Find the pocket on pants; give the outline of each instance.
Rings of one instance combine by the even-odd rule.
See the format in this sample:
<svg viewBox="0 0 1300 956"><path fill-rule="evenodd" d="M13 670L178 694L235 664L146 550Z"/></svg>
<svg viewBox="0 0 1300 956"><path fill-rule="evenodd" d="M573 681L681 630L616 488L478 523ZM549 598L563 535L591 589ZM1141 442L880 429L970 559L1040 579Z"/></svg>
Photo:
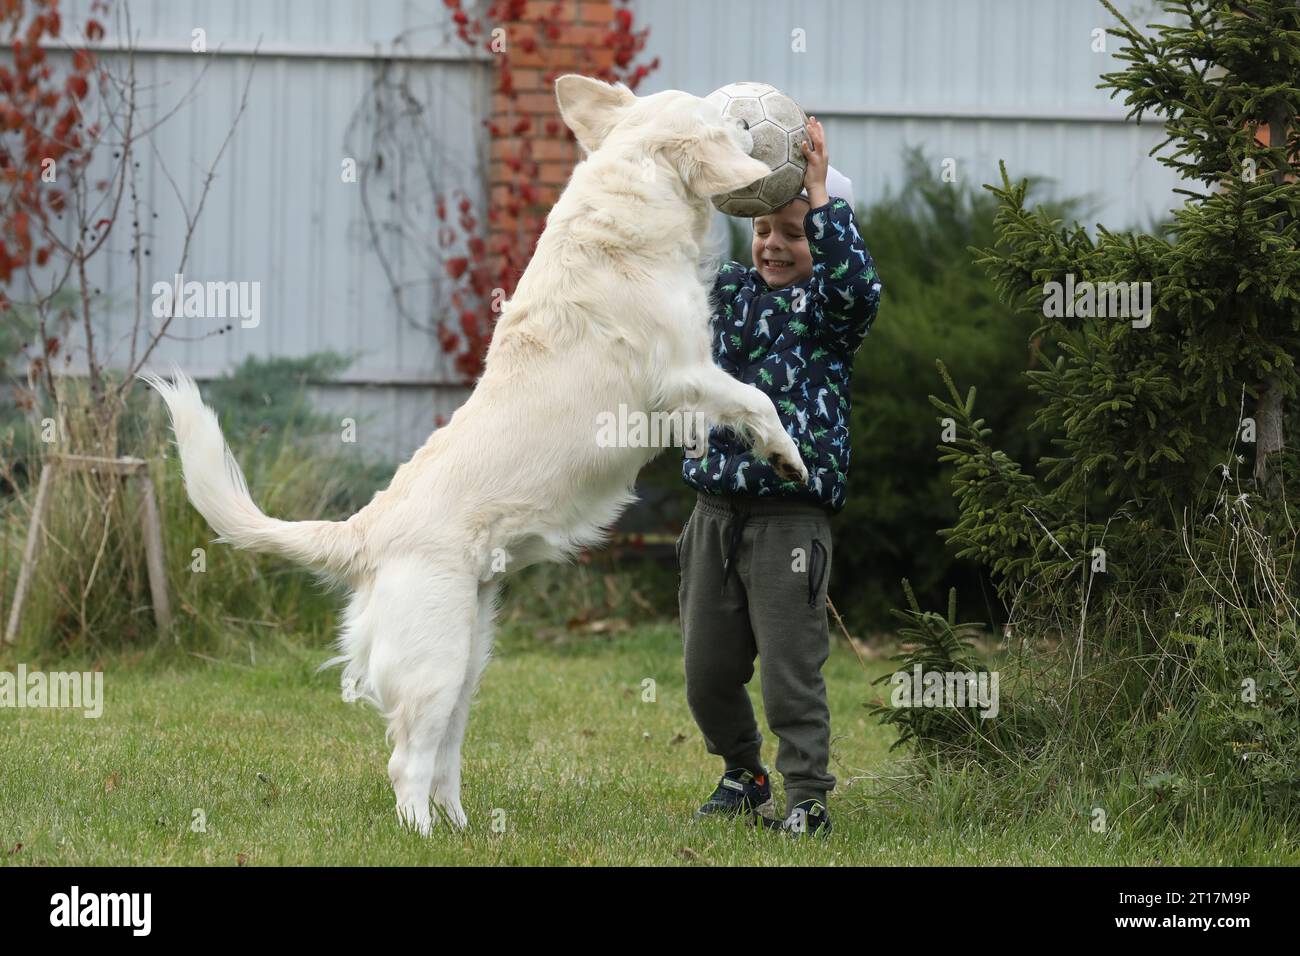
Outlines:
<svg viewBox="0 0 1300 956"><path fill-rule="evenodd" d="M681 532L677 537L675 543L675 554L680 568L684 543L695 513L692 511L687 520Z"/></svg>
<svg viewBox="0 0 1300 956"><path fill-rule="evenodd" d="M808 571L808 590L807 599L809 607L824 606L829 583L830 557L829 538L825 544L819 537L814 537L811 542Z"/></svg>

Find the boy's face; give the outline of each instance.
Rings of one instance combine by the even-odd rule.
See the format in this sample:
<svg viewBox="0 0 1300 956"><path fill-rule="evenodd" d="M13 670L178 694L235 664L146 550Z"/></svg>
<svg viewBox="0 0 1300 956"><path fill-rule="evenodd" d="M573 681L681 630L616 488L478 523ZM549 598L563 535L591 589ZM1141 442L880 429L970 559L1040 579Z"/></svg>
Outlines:
<svg viewBox="0 0 1300 956"><path fill-rule="evenodd" d="M810 206L802 198L797 198L774 213L753 218L752 256L754 264L763 280L772 288L783 288L812 277L813 265L810 250L804 230L804 218Z"/></svg>

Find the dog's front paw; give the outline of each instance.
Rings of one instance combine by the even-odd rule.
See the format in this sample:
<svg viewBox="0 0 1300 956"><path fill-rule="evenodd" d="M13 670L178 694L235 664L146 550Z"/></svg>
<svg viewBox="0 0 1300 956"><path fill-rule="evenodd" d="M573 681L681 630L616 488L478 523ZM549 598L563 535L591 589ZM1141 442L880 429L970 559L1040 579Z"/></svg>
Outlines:
<svg viewBox="0 0 1300 956"><path fill-rule="evenodd" d="M447 820L448 824L455 830L464 830L468 824L467 817L458 799L445 797L435 794L434 799L437 806Z"/></svg>
<svg viewBox="0 0 1300 956"><path fill-rule="evenodd" d="M808 471L801 458L797 456L792 459L782 452L775 452L767 459L778 475L785 481L793 481L806 485L809 476Z"/></svg>

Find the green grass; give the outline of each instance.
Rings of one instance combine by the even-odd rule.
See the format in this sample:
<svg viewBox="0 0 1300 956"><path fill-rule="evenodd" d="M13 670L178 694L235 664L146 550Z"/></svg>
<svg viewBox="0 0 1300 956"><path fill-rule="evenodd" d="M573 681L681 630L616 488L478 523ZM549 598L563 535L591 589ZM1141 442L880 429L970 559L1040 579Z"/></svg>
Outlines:
<svg viewBox="0 0 1300 956"><path fill-rule="evenodd" d="M472 712L465 751L464 802L471 826L460 834L441 824L429 839L398 829L388 780L382 722L370 708L340 700L337 671L315 672L326 651L280 643L237 661L106 658L104 717L93 721L67 711L0 709L0 861L10 865L237 864L545 864L694 865L783 864L894 865L1279 863L1300 861L1293 839L1254 827L1176 828L1158 838L1130 836L1118 810L1106 835L1090 831L1088 813L1065 793L1053 809L1004 826L971 809L971 780L941 780L904 798L887 793L881 779L916 773L905 760L887 753L892 737L865 712L862 701L877 696L850 650L838 642L826 669L835 737L833 771L841 782L830 803L836 831L829 841L788 842L777 834L724 823L694 823L690 813L714 786L720 767L706 752L684 700L679 631L663 623L611 638L577 638L566 644L542 643L519 631L506 634ZM642 702L642 681L656 681L657 702ZM196 808L206 816L206 833L191 829ZM776 743L766 734L764 758L773 763ZM14 660L0 657L0 669L13 669ZM878 661L873 676L892 669Z"/></svg>

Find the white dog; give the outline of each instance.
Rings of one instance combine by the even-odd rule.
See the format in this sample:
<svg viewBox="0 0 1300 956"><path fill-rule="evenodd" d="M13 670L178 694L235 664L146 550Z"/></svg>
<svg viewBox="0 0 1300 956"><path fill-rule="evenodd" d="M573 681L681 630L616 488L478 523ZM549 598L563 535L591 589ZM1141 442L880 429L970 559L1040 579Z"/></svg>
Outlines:
<svg viewBox="0 0 1300 956"><path fill-rule="evenodd" d="M604 447L596 441L598 417L623 405L647 415L676 413L733 428L787 477L807 481L807 471L767 396L717 369L710 354L708 290L696 273L711 211L709 197L752 183L770 171L750 155L752 139L705 100L675 90L638 98L625 88L570 74L555 83L560 112L587 154L549 215L534 256L497 321L481 379L465 404L396 473L389 487L347 521L280 521L261 513L193 381L178 373L173 384L148 376L169 407L190 499L222 539L238 547L277 553L342 580L353 590L339 637L345 698L365 697L385 713L394 749L388 767L401 819L426 834L436 822L430 798L457 828L467 823L460 801L460 753L471 699L491 652L493 615L501 573L542 561L560 561L597 542L630 502L636 474L661 449Z"/></svg>

